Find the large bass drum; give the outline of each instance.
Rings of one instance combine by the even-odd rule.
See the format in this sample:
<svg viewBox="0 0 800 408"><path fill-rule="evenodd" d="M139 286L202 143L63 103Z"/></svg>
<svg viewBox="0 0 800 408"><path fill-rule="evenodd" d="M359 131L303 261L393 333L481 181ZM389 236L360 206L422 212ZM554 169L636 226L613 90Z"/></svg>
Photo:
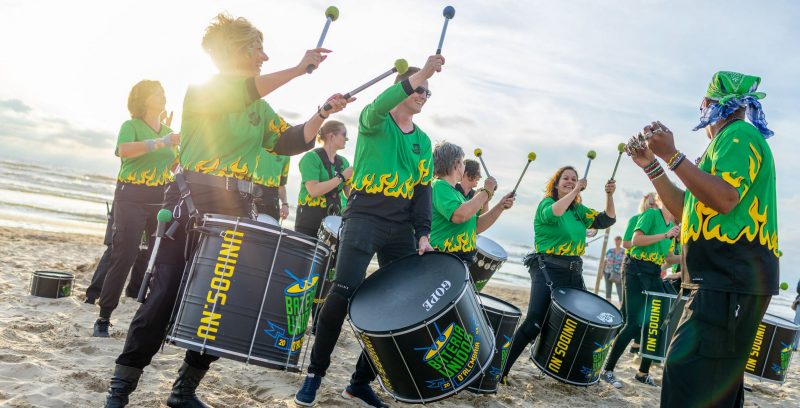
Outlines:
<svg viewBox="0 0 800 408"><path fill-rule="evenodd" d="M476 241L477 251L474 262L470 267L470 273L477 291L481 291L493 275L503 264L507 259L507 252L496 242L482 235L478 235Z"/></svg>
<svg viewBox="0 0 800 408"><path fill-rule="evenodd" d="M789 320L770 314L765 314L757 329L753 345L745 367L745 375L761 380L783 384L793 355L793 343L796 335L800 329L800 327Z"/></svg>
<svg viewBox="0 0 800 408"><path fill-rule="evenodd" d="M325 245L296 232L253 220L214 214L206 214L199 229L200 239L192 259L181 296L176 307L172 326L168 332L168 340L181 347L213 355L267 367L290 371L301 371L298 360L303 345L314 296L329 253Z"/></svg>
<svg viewBox="0 0 800 408"><path fill-rule="evenodd" d="M496 393L498 388L501 376L504 370L516 328L521 316L520 310L515 306L500 299L484 294L478 294L481 305L495 334L495 341L496 353L488 370L468 387L468 390L477 393Z"/></svg>
<svg viewBox="0 0 800 408"><path fill-rule="evenodd" d="M580 289L568 288L556 288L552 291L550 307L540 334L535 345L531 349L531 359L538 368L555 379L572 385L590 385L597 382L612 342L623 323L623 319L619 310L609 302L598 296Z"/></svg>
<svg viewBox="0 0 800 408"><path fill-rule="evenodd" d="M465 388L489 367L495 351L494 335L473 291L466 266L458 257L446 253L430 252L420 256L415 254L404 257L380 269L364 281L354 293L349 308L350 322L384 390L397 400L409 403L427 403L445 398Z"/></svg>

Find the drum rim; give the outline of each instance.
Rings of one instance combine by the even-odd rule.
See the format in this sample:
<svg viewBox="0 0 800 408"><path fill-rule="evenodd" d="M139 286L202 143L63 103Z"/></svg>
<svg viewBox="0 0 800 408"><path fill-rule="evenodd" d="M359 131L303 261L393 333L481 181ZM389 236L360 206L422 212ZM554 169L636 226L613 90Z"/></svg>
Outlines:
<svg viewBox="0 0 800 408"><path fill-rule="evenodd" d="M666 356L657 356L644 353L640 351L640 353L639 353L641 357L650 359L655 360L664 361L666 360Z"/></svg>
<svg viewBox="0 0 800 408"><path fill-rule="evenodd" d="M292 364L287 364L273 360L246 354L215 346L211 346L174 336L169 335L166 336L166 340L180 347L179 343L183 343L204 349L227 353L239 357L251 360L260 361L266 363L273 364L277 366L285 367L287 369L293 369L302 370L302 366L299 364L294 365Z"/></svg>
<svg viewBox="0 0 800 408"><path fill-rule="evenodd" d="M593 385L598 383L600 379L600 375L598 375L597 379L591 382L585 383L580 382L576 382L562 378L558 376L551 373L543 368L533 357L533 353L538 343L541 336L538 336L536 342L530 349L530 355L529 359L544 373L549 376L557 380L571 385L584 386L588 386Z"/></svg>
<svg viewBox="0 0 800 408"><path fill-rule="evenodd" d="M479 300L479 306L487 311L491 311L498 315L512 317L521 317L521 310L512 304L501 299L487 294L481 293L475 293ZM498 301L504 304L509 305L514 308L518 312L515 314L509 313L504 311L500 311L494 308L488 307L483 304L480 300L481 295L487 297L495 301Z"/></svg>
<svg viewBox="0 0 800 408"><path fill-rule="evenodd" d="M52 271L47 271L40 270L32 272L33 277L42 279L63 280L74 280L74 274L68 272Z"/></svg>
<svg viewBox="0 0 800 408"><path fill-rule="evenodd" d="M785 379L782 381L774 380L762 377L748 372L744 372L745 376L747 376L751 378L756 379L760 382L768 382L780 385L782 386L786 381Z"/></svg>
<svg viewBox="0 0 800 408"><path fill-rule="evenodd" d="M622 322L617 325L603 325L596 323L587 321L580 317L576 316L571 312L567 310L557 302L555 300L553 294L554 291L560 288L553 288L551 292L551 305L553 305L580 322L594 327L614 329L621 327L624 323L624 317L622 317L620 312ZM599 297L598 298L607 303L619 311L613 304ZM580 290L575 288L567 288L569 289Z"/></svg>
<svg viewBox="0 0 800 408"><path fill-rule="evenodd" d="M483 254L488 257L495 260L502 261L504 262L508 260L508 252L496 241L484 235L480 234L479 233L476 237L476 247L479 254ZM492 256L487 256L490 254L482 253L480 248L477 243L477 240L480 238L486 239L495 244L506 254L503 258L499 258Z"/></svg>
<svg viewBox="0 0 800 408"><path fill-rule="evenodd" d="M333 236L336 236L338 240L339 231L333 232L335 231L330 231L327 227L325 220L331 217L335 217L340 219L339 224L340 229L343 221L343 220L341 216L337 215L328 215L324 217L323 217L320 223L320 226L326 231Z"/></svg>
<svg viewBox="0 0 800 408"><path fill-rule="evenodd" d="M285 235L285 238L296 240L309 245L313 247L317 247L325 252L324 256L329 255L330 251L326 244L317 240L316 242L303 238L284 233L284 229L282 227L278 230L263 227L258 225L254 225L248 222L246 222L248 228L254 229L277 235ZM217 218L215 214L206 214L203 219L204 224L206 220L214 220L225 224L236 225L238 221L233 221L222 218ZM243 221L252 221L254 220L238 217Z"/></svg>
<svg viewBox="0 0 800 408"><path fill-rule="evenodd" d="M792 321L771 313L765 313L761 320L761 323L768 323L774 326L796 331L800 331L800 325L794 324ZM767 321L764 319L768 317L779 320L781 322ZM787 323L792 325L790 326L785 324ZM783 324L777 324L779 323L785 323Z"/></svg>
<svg viewBox="0 0 800 408"><path fill-rule="evenodd" d="M668 297L673 299L677 299L677 295L668 293L652 291L642 291L642 293L649 296L654 296L652 295L663 297ZM682 296L681 300L688 301L690 297L686 296Z"/></svg>

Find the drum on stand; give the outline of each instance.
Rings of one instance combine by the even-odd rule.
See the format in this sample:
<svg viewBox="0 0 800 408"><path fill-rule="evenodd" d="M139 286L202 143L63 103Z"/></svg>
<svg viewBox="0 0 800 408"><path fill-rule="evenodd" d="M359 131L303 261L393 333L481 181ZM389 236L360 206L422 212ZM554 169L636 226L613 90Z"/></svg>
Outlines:
<svg viewBox="0 0 800 408"><path fill-rule="evenodd" d="M481 291L486 284L493 275L502 265L507 259L507 252L496 242L482 235L478 235L476 241L477 251L475 260L470 268L470 273L477 291Z"/></svg>
<svg viewBox="0 0 800 408"><path fill-rule="evenodd" d="M183 290L176 306L172 327L168 331L167 340L181 347L217 356L262 366L290 371L301 371L298 361L304 341L314 295L330 251L326 246L295 232L252 220L222 215L206 214L201 227L197 228L200 238L194 253Z"/></svg>
<svg viewBox="0 0 800 408"><path fill-rule="evenodd" d="M753 345L745 367L745 374L756 379L782 384L785 380L787 371L790 365L793 352L793 342L800 327L791 321L771 314L765 314L757 329Z"/></svg>
<svg viewBox="0 0 800 408"><path fill-rule="evenodd" d="M645 310L642 325L643 329L641 334L640 343L640 356L663 362L666 358L668 349L680 319L683 308L689 297L683 296L679 301L677 295L658 292L645 291ZM669 317L669 311L673 311L673 305L678 302L674 307L675 316ZM668 324L664 326L663 322L669 318Z"/></svg>
<svg viewBox="0 0 800 408"><path fill-rule="evenodd" d="M319 241L329 247L331 251L327 269L316 293L313 301L312 316L315 321L319 310L323 304L332 285L335 275L335 256L337 248L342 221L340 216L331 215L326 217L322 220L317 236Z"/></svg>
<svg viewBox="0 0 800 408"><path fill-rule="evenodd" d="M623 323L622 315L614 305L597 295L578 289L561 287L552 290L550 307L545 318L544 324L535 344L531 349L531 359L537 367L550 376L565 383L576 385L591 385L598 381L612 342Z"/></svg>
<svg viewBox="0 0 800 408"><path fill-rule="evenodd" d="M458 257L440 252L428 252L421 256L415 254L404 257L376 271L361 284L353 295L349 307L349 318L352 327L371 363L381 385L391 396L400 401L410 403L427 403L445 398L465 388L489 368L495 350L494 335L471 285L467 268Z"/></svg>
<svg viewBox="0 0 800 408"><path fill-rule="evenodd" d="M502 373L503 373L516 328L521 316L521 311L515 306L500 299L484 294L478 294L479 301L495 334L495 354L487 371L469 386L467 390L477 393L496 393Z"/></svg>

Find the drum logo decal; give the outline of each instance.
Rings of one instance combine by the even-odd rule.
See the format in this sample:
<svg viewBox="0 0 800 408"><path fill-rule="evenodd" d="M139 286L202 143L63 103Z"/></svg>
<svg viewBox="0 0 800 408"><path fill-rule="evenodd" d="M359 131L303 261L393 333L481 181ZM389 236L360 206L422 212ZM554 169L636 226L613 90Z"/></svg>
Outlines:
<svg viewBox="0 0 800 408"><path fill-rule="evenodd" d="M594 342L595 349L592 352L592 366L591 368L583 366L580 373L584 374L587 380L593 380L598 378L603 368L603 365L610 349L611 342L601 345L600 343Z"/></svg>
<svg viewBox="0 0 800 408"><path fill-rule="evenodd" d="M645 349L649 352L655 353L657 350L657 344L659 340L659 329L661 318L661 299L653 298L650 307L649 319L647 323L646 342Z"/></svg>
<svg viewBox="0 0 800 408"><path fill-rule="evenodd" d="M264 332L275 339L275 347L280 350L289 351L290 354L298 352L302 347L307 326L319 278L318 274L311 273L306 280L299 278L287 269L283 270L294 281L284 289L284 299L286 315L286 329L270 321L267 322L269 326Z"/></svg>
<svg viewBox="0 0 800 408"><path fill-rule="evenodd" d="M367 336L362 333L358 335L362 340L364 349L372 362L374 368L381 380L383 386L389 391L393 393L394 389L385 369L380 360L376 352L372 340Z"/></svg>
<svg viewBox="0 0 800 408"><path fill-rule="evenodd" d="M763 342L764 336L766 329L766 325L759 323L755 339L751 349L750 355L747 362L746 367L746 371L752 373L756 373L756 367Z"/></svg>
<svg viewBox="0 0 800 408"><path fill-rule="evenodd" d="M433 307L444 294L451 288L451 283L446 280L442 281L441 285L432 292L428 299L427 299L421 304L426 311L430 311Z"/></svg>
<svg viewBox="0 0 800 408"><path fill-rule="evenodd" d="M548 369L555 373L559 373L563 362L566 357L572 339L575 333L577 326L577 322L568 317L567 317L559 335L552 354L548 363Z"/></svg>
<svg viewBox="0 0 800 408"><path fill-rule="evenodd" d="M436 371L442 378L427 380L427 387L432 389L449 390L462 384L473 377L471 375L476 366L481 345L476 335L469 332L463 327L454 322L449 324L443 331L439 329L438 324L434 323L438 336L430 346L417 348L415 350L424 352L422 358L423 362Z"/></svg>
<svg viewBox="0 0 800 408"><path fill-rule="evenodd" d="M202 315L196 334L198 337L213 341L216 339L216 335L222 317L222 313L217 313L216 310L217 305L224 306L227 299L227 293L231 286L231 282L229 278L233 276L235 269L244 234L242 231L227 230L222 233L222 241L214 269L214 275L209 284L210 288L207 293L206 302L203 306Z"/></svg>
<svg viewBox="0 0 800 408"><path fill-rule="evenodd" d="M604 312L597 315L597 319L602 322L605 323L613 323L614 321L614 316L610 313Z"/></svg>
<svg viewBox="0 0 800 408"><path fill-rule="evenodd" d="M792 353L792 344L786 344L781 341L780 364L773 363L772 368L776 375L780 375L785 374L790 362L791 357Z"/></svg>
<svg viewBox="0 0 800 408"><path fill-rule="evenodd" d="M505 341L502 345L499 351L500 353L500 362L499 367L492 366L489 371L487 375L492 378L496 381L500 381L501 374L505 366L512 342L512 338L504 335Z"/></svg>

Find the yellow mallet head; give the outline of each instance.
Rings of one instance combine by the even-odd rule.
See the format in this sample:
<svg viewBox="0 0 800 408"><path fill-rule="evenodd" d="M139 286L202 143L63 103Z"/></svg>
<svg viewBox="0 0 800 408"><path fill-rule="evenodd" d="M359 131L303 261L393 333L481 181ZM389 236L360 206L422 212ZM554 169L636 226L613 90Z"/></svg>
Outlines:
<svg viewBox="0 0 800 408"><path fill-rule="evenodd" d="M618 146L618 151L619 153L623 153L626 145L625 143L620 143Z"/></svg>
<svg viewBox="0 0 800 408"><path fill-rule="evenodd" d="M529 152L527 158L528 156L528 161L534 161L536 158L536 154L533 152Z"/></svg>
<svg viewBox="0 0 800 408"><path fill-rule="evenodd" d="M337 7L333 6L329 6L325 11L325 16L327 17L325 18L330 17L332 21L336 21L338 19L339 15L339 11Z"/></svg>
<svg viewBox="0 0 800 408"><path fill-rule="evenodd" d="M591 150L587 153L587 157L591 160L592 160L596 158L596 152L592 150Z"/></svg>
<svg viewBox="0 0 800 408"><path fill-rule="evenodd" d="M406 60L401 58L402 59L398 59L394 62L394 66L398 74L402 75L403 74L407 72L409 66L407 61Z"/></svg>
<svg viewBox="0 0 800 408"><path fill-rule="evenodd" d="M482 154L482 150L480 148L476 148L474 151L474 155L477 157L480 157Z"/></svg>

